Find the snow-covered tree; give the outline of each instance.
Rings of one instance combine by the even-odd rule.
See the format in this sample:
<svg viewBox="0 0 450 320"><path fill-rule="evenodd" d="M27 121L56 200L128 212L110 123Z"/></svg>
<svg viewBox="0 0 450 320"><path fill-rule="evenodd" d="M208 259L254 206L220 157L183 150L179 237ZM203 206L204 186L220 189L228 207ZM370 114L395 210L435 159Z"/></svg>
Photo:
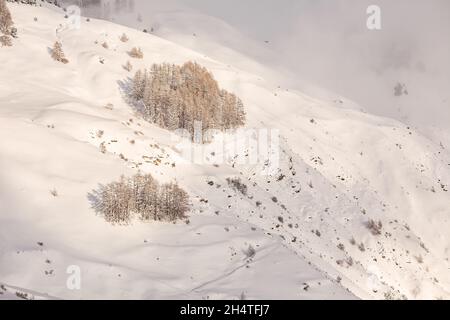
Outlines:
<svg viewBox="0 0 450 320"><path fill-rule="evenodd" d="M130 222L131 218L130 202L131 194L124 177L121 177L120 182L113 182L105 186L101 186L99 191L97 191L98 197L99 198L94 207L96 211L102 214L106 221L115 224L126 224Z"/></svg>
<svg viewBox="0 0 450 320"><path fill-rule="evenodd" d="M130 181L133 194L132 202L133 204L132 210L137 214L141 220L158 220L158 195L159 185L157 181L150 175L146 175L136 174Z"/></svg>
<svg viewBox="0 0 450 320"><path fill-rule="evenodd" d="M107 185L102 185L98 190L94 191L94 195L93 208L109 222L115 224L128 224L136 215L141 221L158 220L173 221L184 218L189 209L189 197L187 193L175 183L169 183L160 185L150 174L143 175L139 173L134 176L129 178L122 177L118 182L113 182Z"/></svg>
<svg viewBox="0 0 450 320"><path fill-rule="evenodd" d="M171 192L173 200L172 205L172 209L171 214L170 216L171 220L175 220L184 218L186 213L189 209L189 197L186 191L179 187L177 183L171 183L170 186L169 191Z"/></svg>
<svg viewBox="0 0 450 320"><path fill-rule="evenodd" d="M144 70L145 71L138 70L135 74L134 78L132 82L131 95L132 98L139 101L143 99L144 95L144 91L145 87L144 88L145 83L145 79L146 71Z"/></svg>
<svg viewBox="0 0 450 320"><path fill-rule="evenodd" d="M57 61L61 62L65 64L69 62L66 58L62 48L62 44L60 42L56 41L54 44L51 54L51 57L56 61Z"/></svg>

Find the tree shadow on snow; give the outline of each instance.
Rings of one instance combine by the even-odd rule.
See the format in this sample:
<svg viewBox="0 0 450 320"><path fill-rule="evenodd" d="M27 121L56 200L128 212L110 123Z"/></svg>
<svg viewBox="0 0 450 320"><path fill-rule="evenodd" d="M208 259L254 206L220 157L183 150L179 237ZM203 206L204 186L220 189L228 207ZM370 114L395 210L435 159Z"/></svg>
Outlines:
<svg viewBox="0 0 450 320"><path fill-rule="evenodd" d="M145 117L144 109L145 107L142 101L137 101L130 97L133 89L133 79L129 77L126 78L128 79L122 80L118 80L117 83L119 87L120 92L125 102L132 108L134 112L140 116L145 118L144 115Z"/></svg>

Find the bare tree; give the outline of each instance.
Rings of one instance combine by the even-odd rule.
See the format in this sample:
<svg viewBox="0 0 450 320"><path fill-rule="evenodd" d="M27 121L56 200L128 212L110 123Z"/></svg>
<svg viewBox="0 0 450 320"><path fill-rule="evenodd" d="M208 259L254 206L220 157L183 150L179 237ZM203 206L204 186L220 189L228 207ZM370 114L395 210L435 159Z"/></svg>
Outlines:
<svg viewBox="0 0 450 320"><path fill-rule="evenodd" d="M62 48L62 44L60 42L56 41L54 44L51 54L52 58L56 61L62 62L62 63L66 64L69 62L66 58Z"/></svg>
<svg viewBox="0 0 450 320"><path fill-rule="evenodd" d="M127 184L123 176L119 182L113 182L105 186L101 186L99 191L97 191L98 196L98 200L93 207L97 210L96 211L101 213L105 219L107 221L114 224L126 224L130 222L131 218L130 201L131 197L131 193L127 186Z"/></svg>
<svg viewBox="0 0 450 320"><path fill-rule="evenodd" d="M123 66L126 71L131 72L133 68L132 63L131 65L130 61L127 61L125 65Z"/></svg>
<svg viewBox="0 0 450 320"><path fill-rule="evenodd" d="M143 55L144 56L141 48L134 47L130 50L129 55L129 56L137 59L143 59Z"/></svg>
<svg viewBox="0 0 450 320"><path fill-rule="evenodd" d="M13 26L13 22L11 14L8 8L5 0L0 0L0 32L1 32L5 35L11 35L12 28Z"/></svg>

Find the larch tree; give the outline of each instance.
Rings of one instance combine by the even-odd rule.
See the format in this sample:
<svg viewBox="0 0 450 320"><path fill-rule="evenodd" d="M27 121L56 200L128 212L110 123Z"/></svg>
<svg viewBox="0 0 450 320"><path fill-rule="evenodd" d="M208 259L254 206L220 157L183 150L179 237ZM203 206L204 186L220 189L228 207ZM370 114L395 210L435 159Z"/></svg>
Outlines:
<svg viewBox="0 0 450 320"><path fill-rule="evenodd" d="M180 219L185 217L185 213L189 210L189 197L186 191L179 187L177 183L173 183L171 187L172 187L171 191L173 196L173 220Z"/></svg>
<svg viewBox="0 0 450 320"><path fill-rule="evenodd" d="M105 219L107 221L113 224L125 224L129 223L131 219L130 204L130 198L131 194L128 190L123 178L118 182L114 182L109 184L105 186L101 186L100 190L97 192L99 196L99 201L95 205L96 211L101 212Z"/></svg>
<svg viewBox="0 0 450 320"><path fill-rule="evenodd" d="M131 61L127 61L125 65L123 67L126 71L131 72L133 68L133 65L129 62Z"/></svg>
<svg viewBox="0 0 450 320"><path fill-rule="evenodd" d="M93 204L95 211L104 217L106 221L115 224L129 224L134 216L143 221L174 221L185 218L186 214L189 210L189 197L187 193L175 183L168 183L160 185L150 174L143 175L139 173L129 178L121 177L119 181L113 182L106 185L101 185L99 189L94 191L91 195L94 199Z"/></svg>
<svg viewBox="0 0 450 320"><path fill-rule="evenodd" d="M169 130L186 129L192 136L201 134L202 142L210 141L206 133L213 129L219 130L234 129L245 124L245 113L242 101L233 94L219 88L217 82L208 70L194 62L188 62L181 66L166 64L153 64L149 71L137 71L131 84L130 98L145 105L141 110L144 118L149 121ZM201 123L201 132L196 132L199 126L195 123Z"/></svg>
<svg viewBox="0 0 450 320"><path fill-rule="evenodd" d="M144 84L146 71L144 70L145 71L138 70L135 74L134 78L132 82L131 97L136 100L142 100L144 96Z"/></svg>
<svg viewBox="0 0 450 320"><path fill-rule="evenodd" d="M11 14L7 6L6 1L7 0L0 0L0 32L1 32L6 35L11 35L11 30L13 26L13 22Z"/></svg>
<svg viewBox="0 0 450 320"><path fill-rule="evenodd" d="M62 48L62 44L60 42L56 41L54 44L51 54L51 57L56 61L66 64L69 62L67 58L66 58Z"/></svg>
<svg viewBox="0 0 450 320"><path fill-rule="evenodd" d="M17 30L13 27L13 23L11 14L8 8L5 0L0 0L0 43L2 47L5 46L12 46L12 37L13 37L17 36L15 35Z"/></svg>

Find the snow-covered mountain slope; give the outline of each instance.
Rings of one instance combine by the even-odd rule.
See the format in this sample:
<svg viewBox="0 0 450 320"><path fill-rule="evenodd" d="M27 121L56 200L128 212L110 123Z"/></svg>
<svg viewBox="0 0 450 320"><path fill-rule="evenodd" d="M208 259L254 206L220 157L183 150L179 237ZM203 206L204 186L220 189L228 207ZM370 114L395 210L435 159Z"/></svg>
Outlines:
<svg viewBox="0 0 450 320"><path fill-rule="evenodd" d="M82 19L80 29L63 28L68 21L59 9L9 4L20 36L11 48L1 48L0 93L0 226L0 283L4 284L10 298L16 287L37 297L68 298L238 298L243 294L248 298L320 299L325 298L450 298L449 255L450 154L444 146L435 144L400 122L344 108L341 102L327 103L288 88L282 88L272 79L246 72L155 36L103 21ZM129 59L135 70L164 62L180 64L192 59L211 70L221 86L242 98L247 112L247 129L279 132L279 158L262 159L250 166L253 144L236 148L227 163L219 159L224 145L232 144L233 136L227 136L224 143L217 139L205 148L177 141L172 134L141 120L124 100L122 85L131 74L122 68ZM161 181L177 180L190 194L193 202L188 224L145 223L137 222L130 226L110 226L91 209L87 194L100 184L115 180L122 174L133 174L139 170L150 173ZM81 267L81 290L68 290L66 269L72 265ZM69 64L65 65L51 60L49 50L57 38L62 42ZM182 155L193 148L207 155L208 161L188 162ZM238 177L247 184L247 194L234 191L225 179ZM131 59L127 53L135 45L144 50L144 60ZM379 235L366 227L370 219L383 222ZM126 44L118 40L123 31L131 38ZM257 251L254 257L248 258L249 245ZM99 152L102 144L106 146L106 153ZM267 174L267 165L274 169Z"/></svg>

